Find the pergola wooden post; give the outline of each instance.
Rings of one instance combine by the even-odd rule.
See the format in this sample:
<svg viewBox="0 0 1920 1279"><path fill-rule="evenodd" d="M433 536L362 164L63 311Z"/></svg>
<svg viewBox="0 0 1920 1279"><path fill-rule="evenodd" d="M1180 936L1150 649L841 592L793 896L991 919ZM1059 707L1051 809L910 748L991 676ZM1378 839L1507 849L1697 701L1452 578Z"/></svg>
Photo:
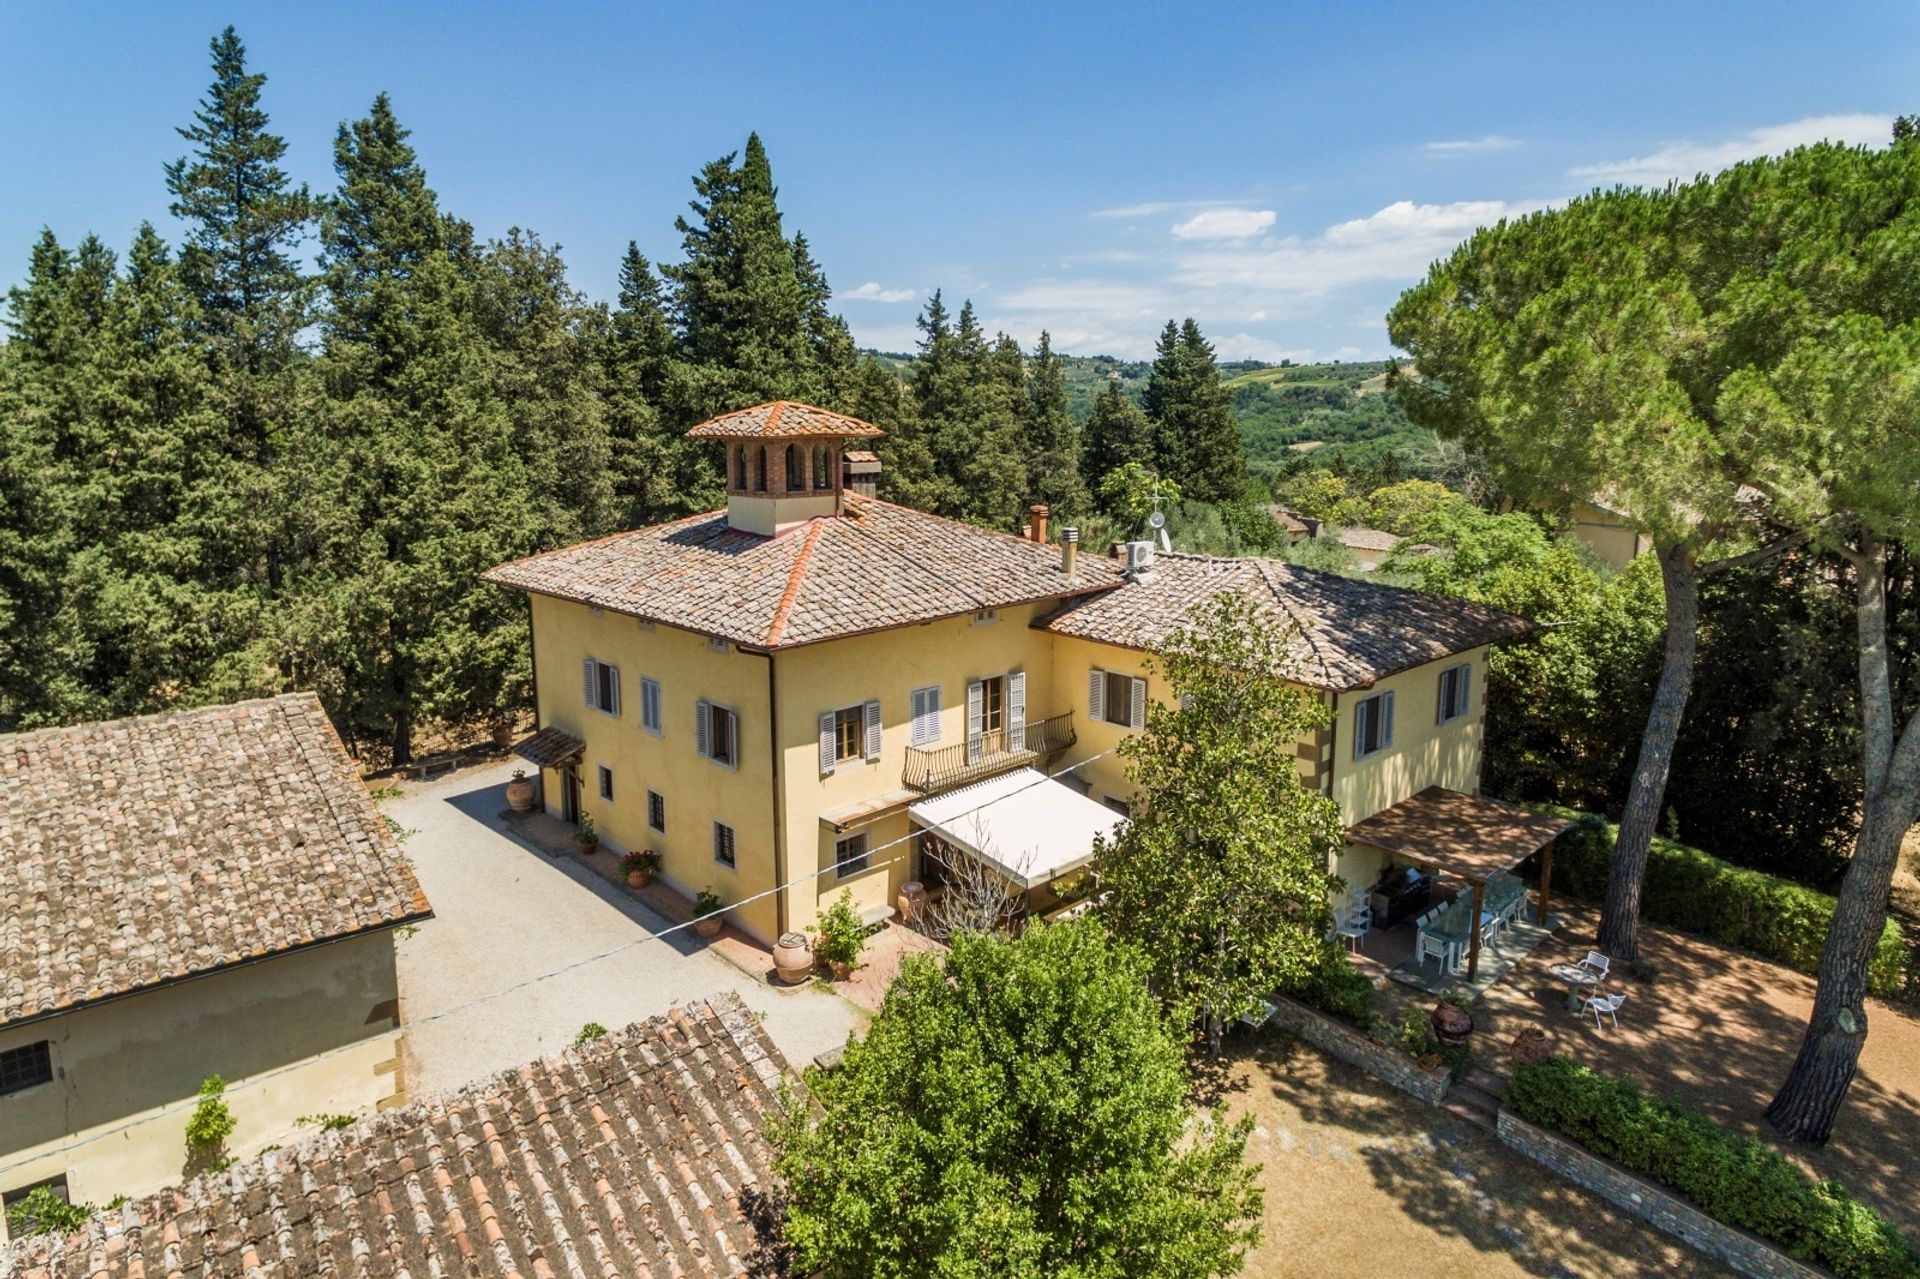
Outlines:
<svg viewBox="0 0 1920 1279"><path fill-rule="evenodd" d="M1469 948L1468 979L1470 983L1476 979L1480 954L1482 930L1481 917L1484 903L1485 883L1476 879L1472 884L1472 912L1469 923L1470 933Z"/></svg>
<svg viewBox="0 0 1920 1279"><path fill-rule="evenodd" d="M1539 894L1539 922L1542 927L1549 927L1550 891L1553 843L1548 843L1541 851Z"/></svg>

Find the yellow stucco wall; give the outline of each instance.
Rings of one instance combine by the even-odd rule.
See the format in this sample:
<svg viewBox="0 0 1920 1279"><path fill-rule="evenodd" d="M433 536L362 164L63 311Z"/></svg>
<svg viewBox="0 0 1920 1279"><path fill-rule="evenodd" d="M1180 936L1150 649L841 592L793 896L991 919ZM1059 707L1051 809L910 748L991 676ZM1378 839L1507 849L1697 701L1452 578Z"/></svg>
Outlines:
<svg viewBox="0 0 1920 1279"><path fill-rule="evenodd" d="M159 1113L196 1095L203 1078L217 1073L228 1081L227 1101L238 1123L228 1148L242 1157L313 1131L295 1124L302 1115L337 1113L365 1115L397 1094L397 989L391 932L384 930L75 1011L0 1033L0 1050L48 1039L55 1073L53 1082L0 1097L0 1189L9 1192L64 1174L73 1200L103 1203L118 1194L141 1195L181 1180L188 1106Z"/></svg>
<svg viewBox="0 0 1920 1279"><path fill-rule="evenodd" d="M604 843L617 850L656 849L663 854L660 875L687 894L709 887L730 904L774 886L774 781L768 698L768 658L729 646L717 653L705 636L663 625L646 627L631 617L536 595L532 599L540 724L564 729L586 742L580 769L583 804ZM696 753L696 705L702 698L729 707L736 712L739 762L731 769ZM621 703L618 717L586 705L581 664L589 657L615 665L620 671ZM743 904L731 918L760 939L771 941L777 931L773 898ZM662 733L657 736L642 727L642 676L661 684ZM713 821L722 820L735 830L737 867L728 869L713 859ZM648 829L646 792L651 788L665 797L666 833ZM561 780L556 770L543 770L543 795L549 813L561 813ZM615 774L612 803L599 798L597 768L603 764Z"/></svg>
<svg viewBox="0 0 1920 1279"><path fill-rule="evenodd" d="M1075 775L1090 785L1090 797L1098 800L1131 798L1136 788L1125 776L1125 761L1115 752L1119 744L1137 730L1094 718L1089 703L1089 675L1094 668L1126 676L1147 678L1147 703L1170 703L1174 696L1162 673L1147 671L1148 654L1074 637L1053 636L1051 659L1053 683L1074 711L1078 741L1063 763L1076 764Z"/></svg>
<svg viewBox="0 0 1920 1279"><path fill-rule="evenodd" d="M1589 505L1574 507L1572 514L1572 526L1575 537L1592 548L1601 561L1617 570L1625 570L1638 555L1651 550L1651 539L1627 527L1618 515Z"/></svg>

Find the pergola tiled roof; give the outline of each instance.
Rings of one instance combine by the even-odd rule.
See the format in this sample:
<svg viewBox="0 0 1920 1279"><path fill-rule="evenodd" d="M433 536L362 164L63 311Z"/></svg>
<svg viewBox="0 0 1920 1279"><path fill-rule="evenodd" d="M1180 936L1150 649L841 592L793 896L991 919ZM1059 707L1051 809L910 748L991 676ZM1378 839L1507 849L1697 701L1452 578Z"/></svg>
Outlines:
<svg viewBox="0 0 1920 1279"><path fill-rule="evenodd" d="M1347 830L1348 841L1376 847L1405 860L1458 875L1479 884L1514 867L1549 844L1574 823L1556 814L1534 811L1492 798L1473 796L1434 785L1367 818Z"/></svg>
<svg viewBox="0 0 1920 1279"><path fill-rule="evenodd" d="M1150 573L1111 591L1070 602L1041 625L1052 632L1140 650L1154 649L1190 620L1194 608L1224 591L1242 595L1279 626L1293 629L1289 645L1293 663L1286 676L1309 686L1338 691L1366 687L1391 674L1490 643L1520 637L1534 629L1529 621L1482 604L1309 569L1281 560L1161 553Z"/></svg>
<svg viewBox="0 0 1920 1279"><path fill-rule="evenodd" d="M598 539L502 565L484 573L486 580L514 589L567 599L765 649L785 647L1115 587L1122 579L1118 564L1084 556L1071 578L1062 570L1059 549L874 499L845 495L840 514L813 519L773 537L732 529L723 511Z"/></svg>
<svg viewBox="0 0 1920 1279"><path fill-rule="evenodd" d="M514 746L513 753L540 768L556 767L578 758L584 750L585 744L582 739L561 729L551 726L541 729Z"/></svg>
<svg viewBox="0 0 1920 1279"><path fill-rule="evenodd" d="M699 439L774 439L820 437L851 439L876 438L885 433L877 426L856 418L797 402L776 401L719 415L687 430L687 437Z"/></svg>
<svg viewBox="0 0 1920 1279"><path fill-rule="evenodd" d="M765 1126L777 1111L785 1064L739 996L727 993L442 1095L430 1097L95 1215L75 1234L25 1238L0 1255L0 1271L24 1279L287 1277L319 1275L602 1276L744 1275L761 1238L748 1201L774 1184Z"/></svg>
<svg viewBox="0 0 1920 1279"><path fill-rule="evenodd" d="M316 697L306 693L194 710L0 736L0 1026L309 945L429 916L429 904Z"/></svg>

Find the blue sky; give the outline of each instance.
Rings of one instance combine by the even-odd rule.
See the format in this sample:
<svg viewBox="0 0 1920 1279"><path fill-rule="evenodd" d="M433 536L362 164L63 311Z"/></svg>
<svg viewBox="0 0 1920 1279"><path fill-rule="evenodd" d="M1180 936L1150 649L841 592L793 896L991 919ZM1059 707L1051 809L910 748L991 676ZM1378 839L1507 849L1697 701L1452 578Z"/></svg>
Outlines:
<svg viewBox="0 0 1920 1279"><path fill-rule="evenodd" d="M518 224L564 246L574 283L592 297L610 298L619 254L630 238L654 259L672 259L692 172L757 129L768 143L790 228L807 232L859 340L895 350L911 345L917 304L934 288L973 299L988 324L1030 342L1044 326L1071 352L1145 355L1165 318L1193 314L1228 357L1358 358L1387 352L1382 315L1400 289L1477 224L1615 181L1658 182L1821 136L1882 143L1891 114L1920 108L1920 6L1909 4L1475 4L1199 6L1063 5L225 3L0 3L0 281L17 281L41 225L70 241L90 229L123 246L142 217L171 232L161 171L208 80L207 38L230 20L241 30L296 178L328 189L333 130L387 89L445 206L491 236Z"/></svg>

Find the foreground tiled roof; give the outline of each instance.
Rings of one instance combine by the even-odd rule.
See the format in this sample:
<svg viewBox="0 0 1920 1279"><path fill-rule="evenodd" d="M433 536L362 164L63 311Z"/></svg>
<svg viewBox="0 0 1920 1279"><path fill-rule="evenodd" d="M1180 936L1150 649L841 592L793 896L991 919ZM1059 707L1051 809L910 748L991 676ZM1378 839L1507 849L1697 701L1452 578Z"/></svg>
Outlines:
<svg viewBox="0 0 1920 1279"><path fill-rule="evenodd" d="M427 916L428 903L315 696L296 694L226 706L0 736L0 1025L310 944Z"/></svg>
<svg viewBox="0 0 1920 1279"><path fill-rule="evenodd" d="M771 538L731 529L723 511L603 538L499 566L483 576L503 586L581 602L767 649L795 645L1112 587L1121 580L1114 562L1084 556L1071 579L1061 570L1059 549L877 500L846 495L843 515L818 518Z"/></svg>
<svg viewBox="0 0 1920 1279"><path fill-rule="evenodd" d="M745 438L786 438L807 437L874 438L885 434L881 429L860 419L792 401L776 401L723 414L693 427L687 432L688 438L734 439Z"/></svg>
<svg viewBox="0 0 1920 1279"><path fill-rule="evenodd" d="M10 1255L16 1279L313 1276L662 1276L743 1274L760 1237L748 1214L755 1193L772 1189L771 1152L762 1131L777 1106L785 1064L737 995L727 994L439 1096L430 1097L94 1216L77 1234L20 1240Z"/></svg>
<svg viewBox="0 0 1920 1279"><path fill-rule="evenodd" d="M1130 648L1153 649L1190 620L1190 610L1224 591L1239 594L1272 617L1275 626L1297 629L1289 645L1294 666L1285 674L1307 685L1335 690L1365 687L1390 674L1489 643L1521 636L1532 630L1532 623L1485 605L1304 568L1284 561L1161 553L1151 574L1115 590L1070 603L1041 625L1050 631Z"/></svg>

